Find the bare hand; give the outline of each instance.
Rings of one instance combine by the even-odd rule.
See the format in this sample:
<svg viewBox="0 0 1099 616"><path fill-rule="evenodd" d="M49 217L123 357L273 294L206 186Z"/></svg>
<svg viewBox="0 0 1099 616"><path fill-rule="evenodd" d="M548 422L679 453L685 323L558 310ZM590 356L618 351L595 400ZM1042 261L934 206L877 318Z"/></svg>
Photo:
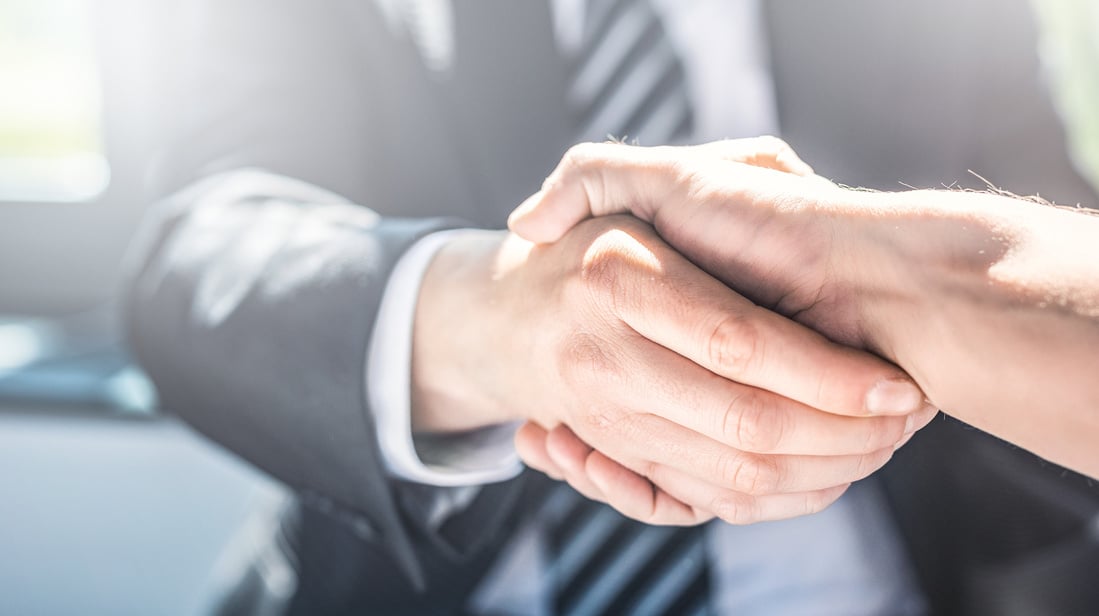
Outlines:
<svg viewBox="0 0 1099 616"><path fill-rule="evenodd" d="M520 433L520 447L531 464L567 479L588 496L608 501L632 517L655 523L692 524L717 516L739 523L799 515L819 510L837 498L848 484L880 468L907 434L930 419L921 393L899 369L875 357L834 344L814 332L750 302L707 275L658 238L652 228L632 218L610 217L584 223L551 246L534 246L520 239L481 234L445 247L426 275L417 312L413 357L414 421L420 430L453 430L513 419L529 419L544 432L528 427ZM557 468L548 454L556 449L561 461L583 460L585 469ZM544 435L546 457L526 446Z"/></svg>
<svg viewBox="0 0 1099 616"><path fill-rule="evenodd" d="M907 370L939 406L960 419L1058 463L1092 475L1099 473L1099 456L1095 456L1099 388L1090 372L1098 342L1097 218L1001 195L919 190L887 193L848 190L807 174L800 177L714 155L715 144L691 148L645 148L611 144L586 144L572 149L539 192L513 213L510 224L515 233L537 242L552 242L585 217L627 212L652 223L663 238L692 261L750 299L813 328L834 341L875 352ZM771 138L777 151L790 150Z"/></svg>
<svg viewBox="0 0 1099 616"><path fill-rule="evenodd" d="M852 262L865 270L866 264L835 248L836 233L858 231L855 225L834 226L827 210L834 200L847 206L858 193L848 192L811 173L787 174L777 167L744 164L744 159L716 154L723 151L765 150L773 160L800 161L790 147L774 136L712 143L699 146L646 148L612 143L582 144L571 149L540 190L512 213L508 226L521 237L540 243L555 241L580 221L588 217L627 212L654 225L663 238L698 265L754 301L813 327L833 340L862 348L867 345L852 298L842 286L842 269Z"/></svg>

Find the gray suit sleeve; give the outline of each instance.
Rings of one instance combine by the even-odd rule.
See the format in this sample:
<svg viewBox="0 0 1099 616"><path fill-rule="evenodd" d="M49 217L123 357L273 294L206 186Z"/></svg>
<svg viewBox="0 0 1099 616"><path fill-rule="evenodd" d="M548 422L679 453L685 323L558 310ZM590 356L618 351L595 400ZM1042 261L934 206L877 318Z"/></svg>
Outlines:
<svg viewBox="0 0 1099 616"><path fill-rule="evenodd" d="M389 271L404 249L424 234L446 226L445 221L384 218L308 185L257 171L242 171L214 176L176 194L155 206L131 255L134 266L127 288L127 323L134 352L156 384L164 407L177 413L202 432L292 486L363 514L377 533L401 544L402 530L365 402L364 363L375 314Z"/></svg>
<svg viewBox="0 0 1099 616"><path fill-rule="evenodd" d="M392 167L414 165L416 152L399 154L382 145L391 123L390 109L379 109L372 88L385 92L386 85L370 66L395 64L397 55L363 57L363 42L378 48L387 40L379 23L356 3L316 4L298 0L185 3L166 19L159 142L164 146L149 168L156 200L131 251L124 296L126 322L134 352L156 384L163 406L218 442L295 488L310 502L347 513L358 529L376 538L413 582L422 581L423 542L402 493L406 488L385 474L366 400L364 361L387 276L403 252L426 233L458 225L452 219L427 216L433 211L411 191L392 186Z"/></svg>

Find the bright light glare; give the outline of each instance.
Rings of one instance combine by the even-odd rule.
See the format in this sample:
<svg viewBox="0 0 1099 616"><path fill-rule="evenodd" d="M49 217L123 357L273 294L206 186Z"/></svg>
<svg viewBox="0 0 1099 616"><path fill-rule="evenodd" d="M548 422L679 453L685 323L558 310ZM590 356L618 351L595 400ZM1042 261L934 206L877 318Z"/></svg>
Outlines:
<svg viewBox="0 0 1099 616"><path fill-rule="evenodd" d="M38 359L45 351L44 341L35 328L24 324L0 325L0 372L18 369Z"/></svg>
<svg viewBox="0 0 1099 616"><path fill-rule="evenodd" d="M102 149L100 80L94 38L94 3L90 0L4 0L0 5L0 201L84 201L100 193L108 183L109 173Z"/></svg>

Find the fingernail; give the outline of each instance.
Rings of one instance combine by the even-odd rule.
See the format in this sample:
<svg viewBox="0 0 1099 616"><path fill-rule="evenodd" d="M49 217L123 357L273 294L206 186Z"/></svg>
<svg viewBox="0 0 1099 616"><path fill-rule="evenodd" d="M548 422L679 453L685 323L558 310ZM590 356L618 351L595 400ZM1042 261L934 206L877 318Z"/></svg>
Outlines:
<svg viewBox="0 0 1099 616"><path fill-rule="evenodd" d="M907 415L904 431L902 436L906 437L907 436L915 432L916 428L916 422L917 418L915 413Z"/></svg>
<svg viewBox="0 0 1099 616"><path fill-rule="evenodd" d="M929 424L940 412L939 407L925 400L921 410L916 414L921 418L917 429L921 429Z"/></svg>
<svg viewBox="0 0 1099 616"><path fill-rule="evenodd" d="M923 392L910 381L903 379L882 380L874 386L867 395L865 400L866 410L872 414L899 414L910 413L917 410L922 406L924 399Z"/></svg>
<svg viewBox="0 0 1099 616"><path fill-rule="evenodd" d="M939 410L938 408L925 400L919 411L909 414L906 418L905 429L902 438L910 435L929 424L934 417L938 414Z"/></svg>

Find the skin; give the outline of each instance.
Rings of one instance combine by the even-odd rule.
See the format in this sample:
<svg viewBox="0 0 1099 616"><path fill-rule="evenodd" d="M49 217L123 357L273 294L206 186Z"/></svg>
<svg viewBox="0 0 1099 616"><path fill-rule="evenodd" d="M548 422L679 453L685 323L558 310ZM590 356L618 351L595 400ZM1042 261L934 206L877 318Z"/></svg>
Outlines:
<svg viewBox="0 0 1099 616"><path fill-rule="evenodd" d="M936 413L905 373L877 357L836 344L800 324L757 306L698 268L659 238L651 226L632 217L616 216L582 222L555 244L540 246L504 232L472 231L457 236L437 254L424 276L415 316L412 369L414 430L449 433L520 419L556 435L549 446L556 451L587 443L598 449L583 462L613 473L612 483L645 498L611 501L601 473L573 484L586 495L612 502L628 515L654 523L695 524L717 516L738 524L817 512L838 498L849 484L881 467L901 443Z"/></svg>
<svg viewBox="0 0 1099 616"><path fill-rule="evenodd" d="M514 213L509 225L518 234L535 242L552 242L585 217L626 212L653 223L662 237L694 262L753 301L812 327L834 341L872 351L908 371L935 405L962 420L1074 470L1099 478L1099 380L1093 376L1099 341L1099 218L999 195L940 191L877 193L846 190L809 175L797 177L716 157L703 148L646 148L589 143L570 152L543 188ZM605 486L610 470L583 464L594 453L580 434L560 436L531 425L516 441L527 462L555 473L587 473L586 481ZM775 139L774 149L790 149Z"/></svg>

